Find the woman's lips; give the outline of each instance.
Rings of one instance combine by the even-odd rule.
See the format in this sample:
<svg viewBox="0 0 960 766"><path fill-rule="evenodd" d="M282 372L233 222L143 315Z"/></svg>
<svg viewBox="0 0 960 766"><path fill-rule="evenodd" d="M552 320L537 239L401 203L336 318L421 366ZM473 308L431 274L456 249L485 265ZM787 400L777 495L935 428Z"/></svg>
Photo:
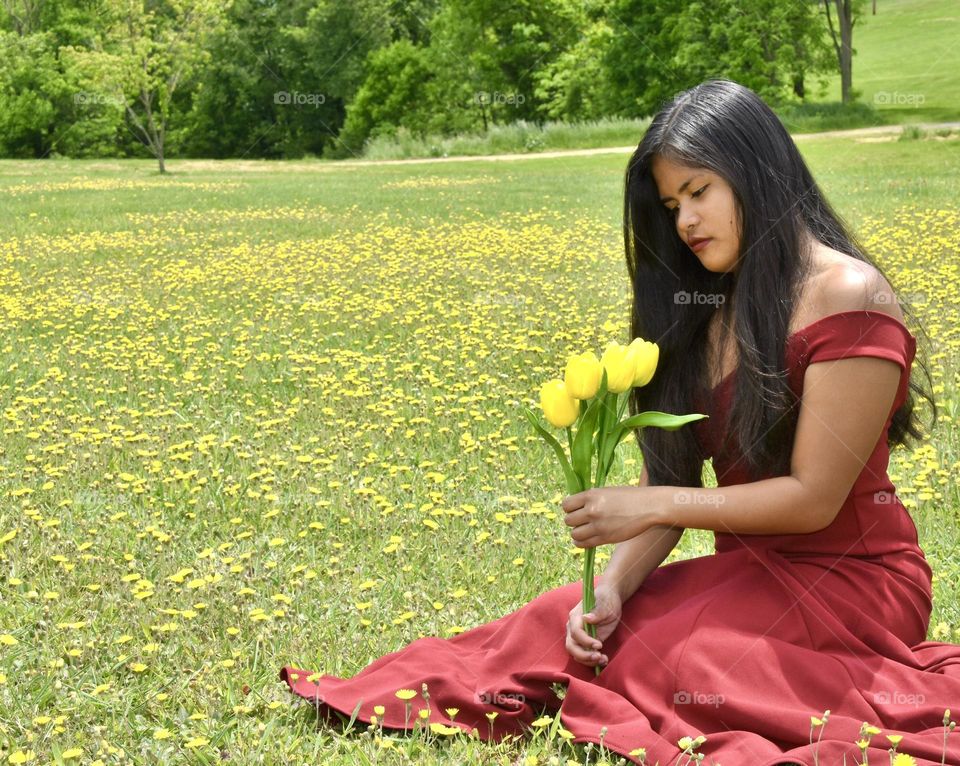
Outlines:
<svg viewBox="0 0 960 766"><path fill-rule="evenodd" d="M690 246L694 252L698 252L701 250L713 240L710 238L706 238L708 239L701 240Z"/></svg>

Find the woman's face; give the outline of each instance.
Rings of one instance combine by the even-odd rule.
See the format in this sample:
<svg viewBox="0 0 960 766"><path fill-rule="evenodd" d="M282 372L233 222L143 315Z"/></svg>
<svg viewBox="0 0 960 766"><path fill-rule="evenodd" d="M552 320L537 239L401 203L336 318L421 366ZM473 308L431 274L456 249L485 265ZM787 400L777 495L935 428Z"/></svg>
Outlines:
<svg viewBox="0 0 960 766"><path fill-rule="evenodd" d="M737 205L732 187L720 176L710 170L677 164L658 155L652 160L652 172L661 201L673 217L678 234L705 268L713 272L737 271L740 254L740 236ZM707 242L700 245L699 239Z"/></svg>

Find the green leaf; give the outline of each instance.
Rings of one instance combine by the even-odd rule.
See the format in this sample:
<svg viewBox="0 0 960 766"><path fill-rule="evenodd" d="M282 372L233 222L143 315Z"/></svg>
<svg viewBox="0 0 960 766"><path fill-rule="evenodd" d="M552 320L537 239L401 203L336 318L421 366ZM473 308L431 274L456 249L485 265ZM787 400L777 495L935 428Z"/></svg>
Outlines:
<svg viewBox="0 0 960 766"><path fill-rule="evenodd" d="M522 411L535 429L547 442L554 449L563 470L567 486L568 494L573 494L582 491L583 487L577 475L572 468L563 449L560 444L538 421L535 415L525 406L521 405Z"/></svg>
<svg viewBox="0 0 960 766"><path fill-rule="evenodd" d="M661 428L668 430L675 430L688 423L707 418L710 416L696 413L685 415L677 415L655 411L646 411L620 422L620 429L630 429L649 426Z"/></svg>
<svg viewBox="0 0 960 766"><path fill-rule="evenodd" d="M609 466L616 448L634 429L651 426L662 428L666 430L676 430L687 423L703 419L710 416L695 413L681 416L655 411L646 411L619 423L615 437L608 440L600 457L605 466Z"/></svg>

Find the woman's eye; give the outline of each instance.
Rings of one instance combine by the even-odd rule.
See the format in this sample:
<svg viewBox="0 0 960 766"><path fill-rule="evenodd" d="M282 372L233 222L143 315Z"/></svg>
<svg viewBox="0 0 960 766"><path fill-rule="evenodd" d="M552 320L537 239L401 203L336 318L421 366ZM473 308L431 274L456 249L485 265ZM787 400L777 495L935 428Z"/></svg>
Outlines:
<svg viewBox="0 0 960 766"><path fill-rule="evenodd" d="M698 190L691 196L696 197L697 197L701 195L704 192L708 185L704 185L706 186L702 187Z"/></svg>

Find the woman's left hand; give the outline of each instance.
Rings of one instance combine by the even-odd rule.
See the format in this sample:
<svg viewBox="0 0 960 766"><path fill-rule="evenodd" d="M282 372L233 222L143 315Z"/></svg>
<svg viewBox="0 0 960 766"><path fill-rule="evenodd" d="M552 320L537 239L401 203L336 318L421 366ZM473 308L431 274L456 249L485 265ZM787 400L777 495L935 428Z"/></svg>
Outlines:
<svg viewBox="0 0 960 766"><path fill-rule="evenodd" d="M621 542L641 534L652 526L664 523L661 487L619 486L591 488L564 498L561 504L566 515L564 521L571 529L571 536L575 545L583 548Z"/></svg>

